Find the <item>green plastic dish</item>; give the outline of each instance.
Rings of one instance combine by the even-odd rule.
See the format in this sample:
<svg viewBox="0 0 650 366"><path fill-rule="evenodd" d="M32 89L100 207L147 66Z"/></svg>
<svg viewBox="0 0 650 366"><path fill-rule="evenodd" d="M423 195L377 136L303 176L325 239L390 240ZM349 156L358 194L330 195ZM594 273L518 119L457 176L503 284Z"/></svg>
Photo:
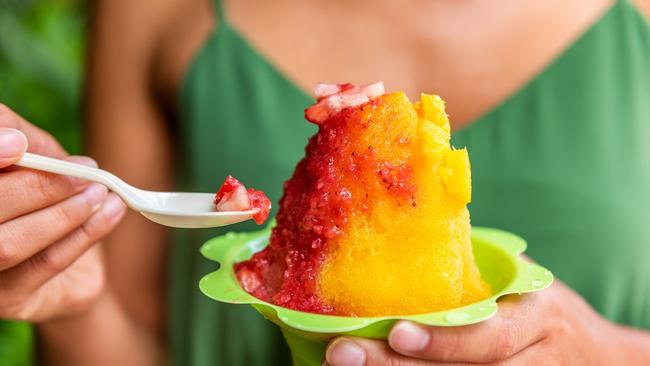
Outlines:
<svg viewBox="0 0 650 366"><path fill-rule="evenodd" d="M220 269L202 278L199 285L202 292L214 300L235 304L250 304L266 318L280 327L291 349L294 366L320 366L323 359L327 342L334 337L341 335L350 335L381 339L386 339L393 324L398 320L404 319L432 326L461 326L480 322L493 316L497 310L497 298L508 294L534 292L548 287L553 281L553 275L543 267L523 260L519 255L526 249L526 242L521 238L510 233L494 229L474 227L472 233L474 256L482 276L491 286L494 294L490 297L483 300L463 307L442 311L408 316L356 317L330 316L297 311L277 306L258 299L248 293L240 286L233 269L233 264L246 260L266 246L270 232L270 226L258 232L244 233L230 233L210 240L201 247L201 253L207 258L220 263Z"/></svg>

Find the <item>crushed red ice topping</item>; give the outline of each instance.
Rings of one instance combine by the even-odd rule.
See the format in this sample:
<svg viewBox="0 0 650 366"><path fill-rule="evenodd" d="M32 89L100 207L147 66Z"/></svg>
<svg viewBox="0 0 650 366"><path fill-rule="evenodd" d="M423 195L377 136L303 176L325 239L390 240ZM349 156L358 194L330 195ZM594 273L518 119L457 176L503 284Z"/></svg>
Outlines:
<svg viewBox="0 0 650 366"><path fill-rule="evenodd" d="M264 223L268 217L270 212L271 206L271 202L264 192L250 188L247 191L250 202L250 207L257 210L257 213L253 217L256 223L256 224L260 225Z"/></svg>
<svg viewBox="0 0 650 366"><path fill-rule="evenodd" d="M319 272L329 252L332 239L340 235L348 221L349 209L352 204L352 192L347 188L346 177L361 178L358 174L368 171L376 171L388 189L401 199L410 200L412 196L411 187L405 183L413 173L408 166L395 166L379 161L371 148L358 150L350 144L349 137L355 130L365 128L358 121L357 115L363 107L372 108L381 101L377 98L385 93L381 82L360 87L350 84L318 84L315 89L316 103L305 111L306 118L318 125L320 131L309 139L305 156L298 164L291 178L284 184L284 194L280 201L276 227L272 231L269 246L246 261L236 264L235 269L238 279L246 291L263 300L285 307L302 311L325 314L336 314L336 309L320 300L317 289ZM364 201L363 196L357 196L356 201Z"/></svg>
<svg viewBox="0 0 650 366"><path fill-rule="evenodd" d="M321 83L315 87L314 92L318 102L305 110L305 118L311 122L319 125L329 119L332 115L337 113L346 108L358 106L367 102L372 99L380 96L385 93L383 82L378 82L362 86L356 86L350 83L329 84Z"/></svg>
<svg viewBox="0 0 650 366"><path fill-rule="evenodd" d="M258 225L264 223L268 216L271 208L271 203L267 196L261 191L250 188L248 191L244 185L232 176L228 176L217 192L214 201L217 211L244 211L252 209L257 211L253 218Z"/></svg>

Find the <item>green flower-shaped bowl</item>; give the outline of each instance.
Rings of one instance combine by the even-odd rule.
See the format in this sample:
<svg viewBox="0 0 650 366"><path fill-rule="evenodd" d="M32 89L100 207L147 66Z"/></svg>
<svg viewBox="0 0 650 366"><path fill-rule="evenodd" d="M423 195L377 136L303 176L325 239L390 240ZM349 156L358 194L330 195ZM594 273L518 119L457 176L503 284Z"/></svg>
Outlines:
<svg viewBox="0 0 650 366"><path fill-rule="evenodd" d="M202 292L212 299L223 302L237 304L250 304L266 318L280 327L291 349L294 366L321 365L327 343L331 338L341 335L349 335L381 339L386 339L393 324L398 320L404 319L432 326L459 326L480 322L493 316L497 310L497 298L508 294L533 292L548 287L553 281L553 275L541 266L524 261L519 255L525 250L526 244L523 239L510 233L494 229L474 227L472 233L474 256L483 278L491 285L493 295L483 300L463 307L442 311L407 316L357 317L330 316L297 311L277 306L260 300L246 292L239 283L233 269L234 264L248 259L267 245L270 232L270 227L260 231L249 233L230 233L213 239L204 244L201 251L204 256L220 263L220 269L202 278L199 285Z"/></svg>

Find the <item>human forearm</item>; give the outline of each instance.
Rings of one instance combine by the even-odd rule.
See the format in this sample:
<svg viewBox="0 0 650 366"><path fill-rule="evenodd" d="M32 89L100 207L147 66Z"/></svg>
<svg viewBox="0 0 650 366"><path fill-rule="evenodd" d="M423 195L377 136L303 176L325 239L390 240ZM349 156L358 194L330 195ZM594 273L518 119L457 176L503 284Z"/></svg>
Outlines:
<svg viewBox="0 0 650 366"><path fill-rule="evenodd" d="M86 312L72 317L48 321L38 325L39 345L39 357L43 365L53 366L64 365L68 366L83 365L113 365L136 366L159 365L165 363L164 350L157 336L148 332L130 319L111 293L106 291L93 307Z"/></svg>

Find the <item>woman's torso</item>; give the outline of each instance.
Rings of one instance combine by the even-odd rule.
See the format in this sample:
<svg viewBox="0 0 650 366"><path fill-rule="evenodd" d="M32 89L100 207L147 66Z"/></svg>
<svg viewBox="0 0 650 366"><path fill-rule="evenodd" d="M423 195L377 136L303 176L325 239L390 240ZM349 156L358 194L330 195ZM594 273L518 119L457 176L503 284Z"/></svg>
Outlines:
<svg viewBox="0 0 650 366"><path fill-rule="evenodd" d="M213 190L228 173L255 187L266 190L275 203L313 128L303 121L302 110L312 101L304 91L317 80L367 82L383 78L392 90L405 90L413 97L419 91L434 91L447 100L451 118L456 124L455 145L468 146L473 165L474 197L471 209L474 224L503 228L520 234L529 241L529 255L551 268L562 279L587 298L597 310L613 320L649 328L650 275L642 264L650 249L650 231L642 210L650 201L645 189L650 182L650 166L644 161L649 151L644 144L650 137L650 74L646 71L650 56L648 25L629 4L592 3L576 18L560 16L545 4L512 5L512 13L481 16L483 9L462 12L454 22L454 8L425 8L399 21L399 8L349 11L356 17L370 17L354 25L352 17L337 17L345 8L312 9L286 1L249 8L249 1L231 1L220 14L215 31L209 35L196 55L169 65L168 73L182 75L178 81L183 159L179 171L179 184L191 190ZM185 365L287 364L288 358L278 331L250 309L214 303L200 294L195 283L216 265L200 258L198 247L206 239L224 230L200 232L179 231L172 253L171 330L176 362ZM556 6L581 8L585 3L578 1ZM470 19L484 28L465 30ZM250 10L263 17L245 17ZM335 18L323 24L330 12ZM250 224L233 229L253 229ZM429 14L430 21L415 14ZM435 2L420 2L424 8ZM400 36L400 26L409 29Z"/></svg>

